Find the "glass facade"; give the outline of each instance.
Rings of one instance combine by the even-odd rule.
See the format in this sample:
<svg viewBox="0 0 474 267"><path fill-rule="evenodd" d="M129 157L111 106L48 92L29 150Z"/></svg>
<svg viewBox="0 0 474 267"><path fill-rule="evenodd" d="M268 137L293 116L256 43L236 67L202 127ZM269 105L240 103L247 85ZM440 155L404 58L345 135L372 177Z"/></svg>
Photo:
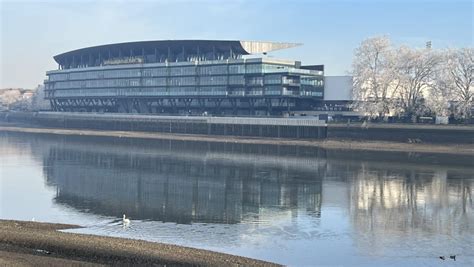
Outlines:
<svg viewBox="0 0 474 267"><path fill-rule="evenodd" d="M281 110L298 107L305 108L311 107L313 101L323 100L324 77L322 71L311 70L299 68L297 62L260 58L248 59L224 60L146 64L125 64L121 65L64 69L47 72L48 78L45 82L45 97L51 101L53 108L60 111L92 111L103 110L109 112L133 112L148 113L155 109L158 113L168 107L170 113L195 110L206 111L212 108L216 111L220 107L227 109L248 109L259 108L268 110L266 114L271 114L276 108ZM107 107L100 107L108 102ZM139 100L143 104L137 104Z"/></svg>
<svg viewBox="0 0 474 267"><path fill-rule="evenodd" d="M49 78L46 82L46 88L49 98L62 97L75 97L102 96L106 97L115 96L182 96L186 95L195 96L213 96L217 95L226 96L271 96L288 95L304 97L322 97L323 87L323 76L318 72L294 68L296 67L280 64L270 64L261 62L255 63L231 63L221 60L220 64L206 65L187 65L174 66L168 63L166 66L133 68L129 69L96 69L92 70L82 69L53 71L48 74Z"/></svg>

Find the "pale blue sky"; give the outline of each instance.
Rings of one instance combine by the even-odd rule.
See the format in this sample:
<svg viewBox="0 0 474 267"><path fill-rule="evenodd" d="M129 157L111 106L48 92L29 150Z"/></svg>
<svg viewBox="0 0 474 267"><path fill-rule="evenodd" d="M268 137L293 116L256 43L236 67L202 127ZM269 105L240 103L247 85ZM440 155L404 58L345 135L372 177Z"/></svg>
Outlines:
<svg viewBox="0 0 474 267"><path fill-rule="evenodd" d="M343 75L349 71L354 50L363 39L377 35L389 35L396 44L405 44L416 47L423 47L426 41L431 40L434 48L473 46L473 3L468 0L376 1L372 0L358 1L341 0L331 1L302 0L274 1L255 0L251 1L224 0L176 1L167 0L159 1L16 1L0 0L1 28L1 65L0 88L11 87L32 88L43 81L46 71L57 68L52 56L66 51L89 46L128 41L169 39L230 39L299 42L305 44L300 47L272 53L274 57L300 60L305 64L325 64L327 75Z"/></svg>

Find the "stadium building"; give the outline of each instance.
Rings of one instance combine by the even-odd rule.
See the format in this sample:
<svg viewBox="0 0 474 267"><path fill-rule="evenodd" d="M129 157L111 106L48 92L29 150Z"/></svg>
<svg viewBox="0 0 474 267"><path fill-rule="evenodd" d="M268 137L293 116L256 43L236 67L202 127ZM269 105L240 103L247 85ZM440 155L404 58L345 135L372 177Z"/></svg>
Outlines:
<svg viewBox="0 0 474 267"><path fill-rule="evenodd" d="M320 65L303 66L299 61L280 60L265 55L269 52L296 46L300 44L246 41L188 40L175 40L171 41L145 41L113 44L84 48L60 54L54 57L59 69L46 72L48 77L45 81L45 98L50 101L52 109L56 111L105 112L126 113L200 115L286 115L296 111L311 110L323 100L324 88L324 67Z"/></svg>

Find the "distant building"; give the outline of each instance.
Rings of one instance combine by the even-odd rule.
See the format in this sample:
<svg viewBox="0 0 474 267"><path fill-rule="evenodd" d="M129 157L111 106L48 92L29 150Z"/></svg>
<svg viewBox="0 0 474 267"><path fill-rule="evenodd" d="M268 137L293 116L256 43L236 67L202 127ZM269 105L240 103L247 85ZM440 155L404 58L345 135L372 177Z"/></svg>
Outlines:
<svg viewBox="0 0 474 267"><path fill-rule="evenodd" d="M246 41L187 40L179 41L153 41L122 43L83 48L58 55L53 58L58 64L58 70L48 71L45 83L45 98L50 101L52 109L56 111L109 112L155 114L177 114L252 115L284 115L300 110L312 110L323 101L324 93L324 80L323 65L305 66L298 61L281 60L268 57L246 58L249 54L264 54L276 50L297 46L299 44Z"/></svg>
<svg viewBox="0 0 474 267"><path fill-rule="evenodd" d="M23 93L22 98L22 99L27 100L25 99L30 99L34 94L34 92L30 91Z"/></svg>
<svg viewBox="0 0 474 267"><path fill-rule="evenodd" d="M350 117L357 117L363 115L356 112L352 112L351 105L354 99L352 94L353 82L353 76L325 76L325 88L324 101L321 101L314 109L314 111L308 112L305 114L310 115L315 115L326 114L332 116L333 118L337 117L341 118Z"/></svg>

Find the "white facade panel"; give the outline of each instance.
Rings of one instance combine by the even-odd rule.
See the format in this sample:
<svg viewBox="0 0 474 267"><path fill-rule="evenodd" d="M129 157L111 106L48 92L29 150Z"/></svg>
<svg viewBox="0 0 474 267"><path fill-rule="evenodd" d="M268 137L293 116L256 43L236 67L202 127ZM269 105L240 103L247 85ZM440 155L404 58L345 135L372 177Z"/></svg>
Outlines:
<svg viewBox="0 0 474 267"><path fill-rule="evenodd" d="M324 95L324 100L331 101L343 101L352 100L352 76L325 76Z"/></svg>

